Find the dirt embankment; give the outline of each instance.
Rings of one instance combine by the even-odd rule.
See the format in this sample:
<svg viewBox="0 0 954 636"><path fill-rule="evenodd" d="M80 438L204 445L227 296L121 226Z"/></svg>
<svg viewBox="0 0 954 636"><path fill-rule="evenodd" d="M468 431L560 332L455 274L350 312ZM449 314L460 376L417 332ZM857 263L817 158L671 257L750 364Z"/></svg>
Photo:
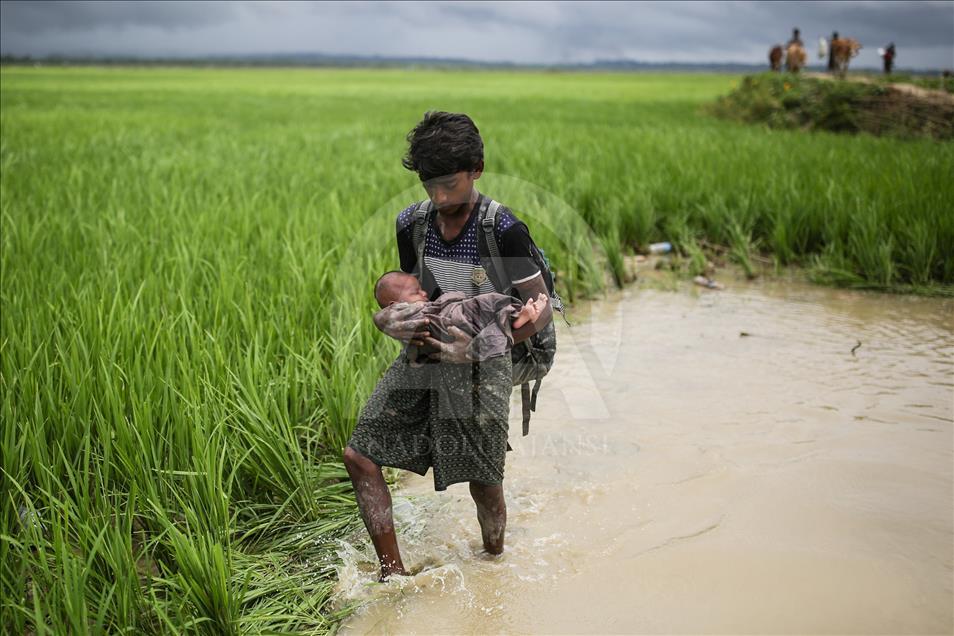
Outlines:
<svg viewBox="0 0 954 636"><path fill-rule="evenodd" d="M710 112L721 117L755 123L763 123L773 127L853 133L862 132L908 138L954 139L954 96L946 91L934 90L907 83L885 83L861 76L841 80L826 74L808 73L801 75L766 73L761 75L745 77L737 88L710 106Z"/></svg>
<svg viewBox="0 0 954 636"><path fill-rule="evenodd" d="M845 81L871 85L880 85L891 91L903 94L924 101L954 105L954 94L941 90L930 89L906 82L878 82L867 76L855 76L849 75L840 80L827 73L808 72L803 75L807 78L831 81Z"/></svg>

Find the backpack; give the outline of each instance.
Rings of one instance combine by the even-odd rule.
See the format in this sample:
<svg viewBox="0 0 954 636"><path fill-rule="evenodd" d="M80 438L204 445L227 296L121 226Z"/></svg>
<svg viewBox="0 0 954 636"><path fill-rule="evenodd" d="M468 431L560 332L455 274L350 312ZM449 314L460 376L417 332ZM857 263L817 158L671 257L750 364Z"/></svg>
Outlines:
<svg viewBox="0 0 954 636"><path fill-rule="evenodd" d="M522 432L524 436L529 433L530 411L535 411L537 395L543 378L552 366L556 349L555 329L552 318L545 328L530 338L513 346L511 352L513 380L513 386L521 386L522 420ZM483 267L496 290L501 293L514 295L504 264L494 230L499 210L510 210L491 199L482 195L477 221L483 230L478 232L478 248ZM428 199L416 204L414 211L413 245L417 259L419 281L424 285L424 250L426 233L433 217L433 204ZM563 301L555 290L554 277L548 260L542 250L531 239L531 258L538 267L545 283L553 312L559 312L568 326ZM532 390L529 382L534 382Z"/></svg>

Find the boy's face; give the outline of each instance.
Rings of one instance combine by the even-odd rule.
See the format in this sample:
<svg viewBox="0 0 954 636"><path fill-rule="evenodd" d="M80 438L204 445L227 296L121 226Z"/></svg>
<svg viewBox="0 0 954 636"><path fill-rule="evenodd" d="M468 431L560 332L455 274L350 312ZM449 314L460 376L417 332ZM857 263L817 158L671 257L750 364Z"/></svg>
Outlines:
<svg viewBox="0 0 954 636"><path fill-rule="evenodd" d="M474 183L482 175L483 165L482 162L476 171L463 171L427 180L423 184L428 196L440 213L451 215L461 211L463 207L469 205Z"/></svg>

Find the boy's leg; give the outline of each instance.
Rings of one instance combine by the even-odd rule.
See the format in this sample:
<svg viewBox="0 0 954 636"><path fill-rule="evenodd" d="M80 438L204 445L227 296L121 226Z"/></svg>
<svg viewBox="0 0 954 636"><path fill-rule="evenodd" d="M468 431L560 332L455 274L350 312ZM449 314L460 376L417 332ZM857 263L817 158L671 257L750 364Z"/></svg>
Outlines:
<svg viewBox="0 0 954 636"><path fill-rule="evenodd" d="M482 481L480 477L469 481L470 492L476 506L484 548L489 554L498 555L503 552L507 512L502 483L493 475L498 474L502 478L504 458L506 451L510 395L512 391L512 374L511 359L508 351L506 355L475 365L475 379L473 395L476 418L487 435L477 447L485 451L488 460L492 457L499 461L499 468L488 474L489 479Z"/></svg>
<svg viewBox="0 0 954 636"><path fill-rule="evenodd" d="M391 497L382 473L381 467L349 446L344 450L344 463L352 482L361 516L370 535L380 563L382 581L392 574L406 574L401 558L394 529Z"/></svg>
<svg viewBox="0 0 954 636"><path fill-rule="evenodd" d="M399 355L379 381L361 412L344 452L344 462L352 481L359 509L380 561L382 581L392 574L404 574L405 570L398 548L392 513L392 500L381 470L381 466L392 466L425 475L430 465L430 456L427 418L430 401L430 364L415 369L408 364L403 355Z"/></svg>
<svg viewBox="0 0 954 636"><path fill-rule="evenodd" d="M506 521L506 507L502 484L489 485L474 481L469 482L471 495L476 505L478 520L480 525L484 548L488 553L496 555L503 553Z"/></svg>
<svg viewBox="0 0 954 636"><path fill-rule="evenodd" d="M431 422L435 489L441 490L454 483L466 481L475 504L484 547L488 553L496 555L503 552L506 521L506 507L502 485L507 444L509 406L512 389L512 371L510 352L504 355L468 365L441 364L439 407Z"/></svg>

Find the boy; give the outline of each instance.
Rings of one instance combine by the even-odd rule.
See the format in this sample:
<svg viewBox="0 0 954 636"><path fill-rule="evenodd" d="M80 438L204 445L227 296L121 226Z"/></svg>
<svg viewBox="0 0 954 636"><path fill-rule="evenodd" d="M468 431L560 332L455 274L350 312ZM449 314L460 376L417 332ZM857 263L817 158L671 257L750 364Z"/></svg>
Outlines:
<svg viewBox="0 0 954 636"><path fill-rule="evenodd" d="M354 485L357 503L381 564L381 581L393 574L406 574L394 532L390 495L380 466L397 467L424 475L433 468L435 490L443 490L453 483L467 482L477 511L484 549L495 556L503 551L506 510L502 486L513 375L510 355L500 355L478 363L467 357L472 338L456 325L447 327L448 341L436 339L429 329L430 318L419 316L415 306L386 313L374 324L387 335L415 346L429 345L434 351L429 357L441 363L412 367L402 353L379 380L361 413L342 458ZM473 187L484 171L483 142L473 121L465 114L429 111L408 136L409 148L402 165L418 175L436 211L427 222L420 259L414 247L415 204L408 207L397 216L397 245L402 271L417 275L427 299L436 299L446 292L459 292L468 297L495 291L513 294L523 300L549 294L540 270L531 256L531 239L526 224L502 209L493 229L509 282L508 289L495 290L482 267L476 218L486 198ZM513 344L536 335L550 343L555 342L551 305L545 304L537 318L512 331Z"/></svg>

